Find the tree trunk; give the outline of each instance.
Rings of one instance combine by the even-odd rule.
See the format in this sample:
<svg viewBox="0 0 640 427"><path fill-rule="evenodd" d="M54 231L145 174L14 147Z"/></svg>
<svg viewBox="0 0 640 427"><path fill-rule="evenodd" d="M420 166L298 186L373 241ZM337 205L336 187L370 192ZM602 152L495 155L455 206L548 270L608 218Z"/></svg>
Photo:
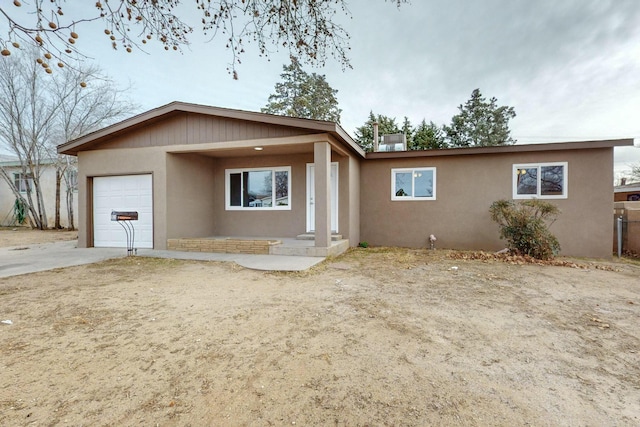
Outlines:
<svg viewBox="0 0 640 427"><path fill-rule="evenodd" d="M67 187L66 196L67 207L68 225L68 229L71 230L75 230L73 202L74 198L73 192L73 188L71 188Z"/></svg>
<svg viewBox="0 0 640 427"><path fill-rule="evenodd" d="M60 193L61 181L62 177L59 168L56 168L56 180L55 203L55 229L61 229L60 218Z"/></svg>
<svg viewBox="0 0 640 427"><path fill-rule="evenodd" d="M30 187L27 187L26 197L19 196L24 200L25 200L28 207L29 215L32 228L42 229L42 224L40 218L39 212L34 206L33 202L32 191Z"/></svg>
<svg viewBox="0 0 640 427"><path fill-rule="evenodd" d="M38 222L39 222L38 229L44 230L48 228L48 223L44 201L42 191L40 184L39 179L33 179L34 187L36 191L37 208Z"/></svg>

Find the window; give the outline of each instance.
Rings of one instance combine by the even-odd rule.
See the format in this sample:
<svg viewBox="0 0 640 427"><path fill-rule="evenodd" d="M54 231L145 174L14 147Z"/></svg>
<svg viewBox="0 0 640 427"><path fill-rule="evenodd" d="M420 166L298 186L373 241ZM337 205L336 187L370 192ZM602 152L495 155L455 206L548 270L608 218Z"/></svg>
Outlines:
<svg viewBox="0 0 640 427"><path fill-rule="evenodd" d="M436 168L415 168L413 169L392 169L392 183L391 181L392 200L436 200Z"/></svg>
<svg viewBox="0 0 640 427"><path fill-rule="evenodd" d="M567 174L568 162L560 163L522 164L513 166L513 199L524 199L539 198L544 199L563 198L567 198Z"/></svg>
<svg viewBox="0 0 640 427"><path fill-rule="evenodd" d="M21 193L26 193L28 189L31 190L32 186L32 179L28 177L29 176L22 173L14 173L14 184L16 188Z"/></svg>
<svg viewBox="0 0 640 427"><path fill-rule="evenodd" d="M273 168L237 169L226 170L226 210L259 210L263 209L278 210L290 210L290 191L291 181L290 167L277 167Z"/></svg>

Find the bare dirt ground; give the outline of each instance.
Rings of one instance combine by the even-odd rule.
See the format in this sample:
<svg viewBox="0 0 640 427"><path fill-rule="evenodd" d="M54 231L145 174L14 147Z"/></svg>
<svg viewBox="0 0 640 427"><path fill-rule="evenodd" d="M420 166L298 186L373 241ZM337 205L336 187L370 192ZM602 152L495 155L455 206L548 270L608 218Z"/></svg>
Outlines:
<svg viewBox="0 0 640 427"><path fill-rule="evenodd" d="M0 280L0 319L12 320L12 325L0 324L0 425L161 425L165 426L242 425L335 425L339 426L394 425L499 425L636 426L640 424L640 267L637 262L598 262L567 260L583 268L512 263L490 259L459 259L466 254L438 251L373 248L352 250L305 273L269 273L247 270L233 264L152 259L134 257Z"/></svg>
<svg viewBox="0 0 640 427"><path fill-rule="evenodd" d="M25 227L0 227L0 247L7 247L43 243L47 243L59 241L77 240L78 236L77 231L57 230L49 230L45 231L35 230Z"/></svg>

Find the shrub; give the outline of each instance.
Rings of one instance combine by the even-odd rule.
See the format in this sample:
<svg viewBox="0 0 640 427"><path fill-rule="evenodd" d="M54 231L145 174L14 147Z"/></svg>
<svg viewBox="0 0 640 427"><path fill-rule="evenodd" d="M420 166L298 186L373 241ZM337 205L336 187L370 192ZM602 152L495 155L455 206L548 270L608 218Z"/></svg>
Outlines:
<svg viewBox="0 0 640 427"><path fill-rule="evenodd" d="M538 259L551 259L560 251L560 246L556 237L547 229L554 222L560 211L555 204L535 199L518 202L503 200L498 200L491 205L490 212L492 220L498 223L500 227L500 238L507 240L509 249L520 255L528 255Z"/></svg>
<svg viewBox="0 0 640 427"><path fill-rule="evenodd" d="M364 241L362 242L360 242L358 246L362 248L368 248L369 245L368 242Z"/></svg>
<svg viewBox="0 0 640 427"><path fill-rule="evenodd" d="M25 223L27 218L27 207L25 202L21 198L16 198L14 203L13 212L14 218L17 223L21 225Z"/></svg>

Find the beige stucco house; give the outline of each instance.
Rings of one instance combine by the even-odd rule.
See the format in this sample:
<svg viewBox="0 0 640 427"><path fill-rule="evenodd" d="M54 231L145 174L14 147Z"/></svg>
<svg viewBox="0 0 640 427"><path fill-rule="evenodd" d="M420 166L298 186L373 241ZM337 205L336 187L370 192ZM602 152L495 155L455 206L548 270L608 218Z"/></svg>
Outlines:
<svg viewBox="0 0 640 427"><path fill-rule="evenodd" d="M628 183L624 182L626 183L614 187L614 202L633 201L640 201L640 182L634 182Z"/></svg>
<svg viewBox="0 0 640 427"><path fill-rule="evenodd" d="M338 235L352 247L364 240L373 245L426 247L429 234L437 235L439 248L496 250L504 247L497 225L489 219L488 206L497 199L543 198L552 200L564 212L552 227L566 256L611 257L613 193L611 184L614 146L633 145L633 140L622 140L418 151L365 153L338 124L175 102L131 118L57 147L60 153L78 156L79 214L79 246L124 246L122 229L109 218L111 210L134 210L140 213L136 228L136 246L163 249L176 240L231 236L237 238L292 238L309 232L315 238L313 247L320 249L332 247L332 235Z"/></svg>
<svg viewBox="0 0 640 427"><path fill-rule="evenodd" d="M43 160L40 169L40 182L46 216L49 227L53 227L55 223L56 185L56 168L53 161ZM68 179L61 179L60 198L60 226L69 228L69 219L67 213L67 200L66 195L68 190L73 192L72 207L77 216L78 202L75 169L69 171ZM16 196L4 178L0 177L0 226L11 226L16 225L14 217L14 207ZM27 198L27 186L33 187L32 179L24 174L20 162L15 159L7 157L0 161L0 167L3 168L23 197ZM33 202L36 205L35 192L32 192Z"/></svg>

